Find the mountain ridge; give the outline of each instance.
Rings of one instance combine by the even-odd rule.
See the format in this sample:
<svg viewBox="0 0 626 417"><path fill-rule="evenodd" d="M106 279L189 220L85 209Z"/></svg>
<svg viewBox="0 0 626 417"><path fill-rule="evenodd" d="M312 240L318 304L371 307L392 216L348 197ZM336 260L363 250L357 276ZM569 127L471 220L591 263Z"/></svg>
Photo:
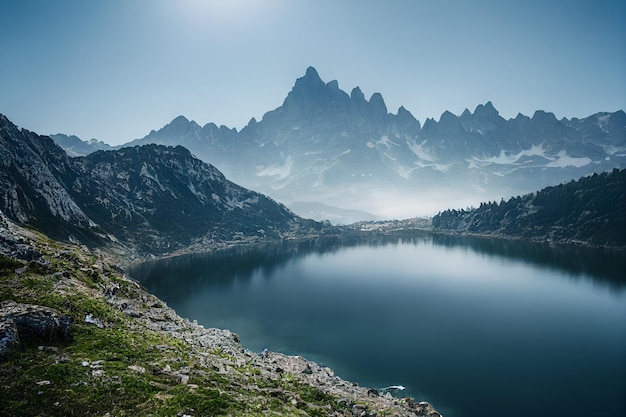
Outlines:
<svg viewBox="0 0 626 417"><path fill-rule="evenodd" d="M309 66L304 76L298 78L280 106L265 113L259 122L254 118L240 131L211 123L201 126L180 116L165 126L123 146L153 143L185 146L197 157L217 167L236 182L266 194L286 204L298 201L323 203L331 206L368 211L384 217L432 214L449 206L451 202L439 200L441 192L459 195L459 201L478 201L521 194L597 172L626 167L626 115L623 110L611 113L598 113L582 119L557 119L553 113L537 110L531 117L519 114L514 118L504 119L491 101L476 106L473 112L467 109L458 116L446 110L438 120L427 118L422 125L405 107L399 107L397 114L389 113L381 93L373 93L368 101L358 85L348 93L340 88L337 81L324 82L315 68Z"/></svg>
<svg viewBox="0 0 626 417"><path fill-rule="evenodd" d="M4 116L0 115L0 182L3 192L0 196L0 210L12 220L32 226L53 238L64 241L73 241L145 254L161 254L174 252L199 242L207 247L232 241L279 239L321 230L324 225L298 217L287 208L262 194L241 187L230 181L216 168L197 159L183 146L150 145L95 152L86 156L70 158L51 138L18 128Z"/></svg>

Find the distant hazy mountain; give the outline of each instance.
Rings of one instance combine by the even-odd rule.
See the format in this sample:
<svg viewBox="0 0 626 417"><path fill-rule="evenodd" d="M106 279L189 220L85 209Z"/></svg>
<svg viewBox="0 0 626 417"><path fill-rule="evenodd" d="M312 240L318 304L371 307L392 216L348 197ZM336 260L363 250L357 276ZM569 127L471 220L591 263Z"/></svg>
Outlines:
<svg viewBox="0 0 626 417"><path fill-rule="evenodd" d="M435 231L524 238L531 240L584 243L602 246L619 247L626 247L626 170L615 170L611 172L597 174L556 186L546 188L538 192L500 202L482 203L479 208L468 210L446 210L433 217L433 226Z"/></svg>
<svg viewBox="0 0 626 417"><path fill-rule="evenodd" d="M72 157L88 155L99 150L108 150L113 149L111 146L101 141L94 139L88 141L84 141L78 137L74 135L69 136L64 134L54 134L49 136L61 147L65 150L68 155Z"/></svg>
<svg viewBox="0 0 626 417"><path fill-rule="evenodd" d="M184 146L200 159L213 164L235 181L249 188L261 191L287 204L294 202L317 202L348 209L361 209L377 214L395 213L418 214L451 206L463 201L478 202L485 199L516 195L593 173L626 167L626 115L623 111L596 114L583 119L558 119L551 113L538 111L531 117L521 115L509 120L502 118L490 102L478 106L473 112L466 110L459 116L445 111L438 121L427 119L423 126L402 106L395 114L389 113L381 95L375 92L368 100L357 86L349 94L340 89L336 81L324 83L314 68L308 68L305 75L297 80L281 106L265 114L260 121L253 119L240 131L211 123L201 126L180 116L164 127L128 145L153 143Z"/></svg>
<svg viewBox="0 0 626 417"><path fill-rule="evenodd" d="M47 136L41 136L15 126L5 117L0 114L0 210L11 219L31 225L54 238L66 240L77 240L84 243L113 244L117 243L149 253L169 252L199 241L207 243L249 239L279 238L322 228L321 224L299 218L288 209L263 195L243 188L229 181L215 168L195 158L183 147L176 148L154 145L110 151L99 151L83 157L71 158Z"/></svg>
<svg viewBox="0 0 626 417"><path fill-rule="evenodd" d="M371 213L359 210L343 209L317 202L292 202L287 206L293 211L304 217L320 221L329 221L335 225L346 225L362 221L381 220L379 217Z"/></svg>

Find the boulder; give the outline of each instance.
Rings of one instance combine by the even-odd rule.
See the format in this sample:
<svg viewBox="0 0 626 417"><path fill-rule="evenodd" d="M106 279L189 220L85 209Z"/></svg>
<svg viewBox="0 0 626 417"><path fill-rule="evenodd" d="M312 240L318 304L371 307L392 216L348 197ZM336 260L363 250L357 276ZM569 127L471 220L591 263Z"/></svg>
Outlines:
<svg viewBox="0 0 626 417"><path fill-rule="evenodd" d="M7 353L20 349L22 345L36 342L57 343L71 343L71 329L73 322L72 318L62 314L51 308L35 305L18 303L13 301L7 301L0 303L0 358L5 357Z"/></svg>

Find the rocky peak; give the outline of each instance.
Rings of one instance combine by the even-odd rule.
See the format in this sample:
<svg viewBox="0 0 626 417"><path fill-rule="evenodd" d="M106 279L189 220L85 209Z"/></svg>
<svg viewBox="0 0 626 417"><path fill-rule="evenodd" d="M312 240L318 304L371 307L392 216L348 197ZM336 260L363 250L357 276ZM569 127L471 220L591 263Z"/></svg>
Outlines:
<svg viewBox="0 0 626 417"><path fill-rule="evenodd" d="M408 128L413 134L417 134L420 129L420 123L404 106L400 106L397 113L396 119L399 124Z"/></svg>
<svg viewBox="0 0 626 417"><path fill-rule="evenodd" d="M553 124L560 123L554 114L550 112L546 112L542 110L537 110L533 115L531 119L533 122L543 123Z"/></svg>
<svg viewBox="0 0 626 417"><path fill-rule="evenodd" d="M357 102L361 102L365 103L366 102L365 97L360 88L357 86L352 89L350 96L353 101Z"/></svg>
<svg viewBox="0 0 626 417"><path fill-rule="evenodd" d="M440 117L439 122L439 124L443 125L447 125L456 124L458 121L458 117L451 112L446 110L447 111L444 111Z"/></svg>
<svg viewBox="0 0 626 417"><path fill-rule="evenodd" d="M162 130L170 134L184 134L191 130L197 129L201 127L194 121L190 121L185 117L181 115L172 120L169 124L165 126Z"/></svg>
<svg viewBox="0 0 626 417"><path fill-rule="evenodd" d="M3 114L0 113L0 128L2 128L8 124L12 124L8 118Z"/></svg>
<svg viewBox="0 0 626 417"><path fill-rule="evenodd" d="M379 115L386 115L387 113L387 108L383 98L381 94L377 92L373 94L372 95L369 101L370 108L374 111L373 112Z"/></svg>
<svg viewBox="0 0 626 417"><path fill-rule="evenodd" d="M474 112L474 115L477 116L487 118L495 118L499 117L499 112L496 110L491 101L488 101L486 104L482 105L482 104L477 106Z"/></svg>
<svg viewBox="0 0 626 417"><path fill-rule="evenodd" d="M466 109L459 118L464 129L468 132L472 132L482 134L496 130L504 125L506 122L500 115L491 102L491 100L485 104L478 105L473 113Z"/></svg>
<svg viewBox="0 0 626 417"><path fill-rule="evenodd" d="M325 89L326 85L321 79L317 71L314 67L307 67L306 74L302 77L297 79L293 88L288 96L295 96L296 98L305 97L309 95L317 93Z"/></svg>

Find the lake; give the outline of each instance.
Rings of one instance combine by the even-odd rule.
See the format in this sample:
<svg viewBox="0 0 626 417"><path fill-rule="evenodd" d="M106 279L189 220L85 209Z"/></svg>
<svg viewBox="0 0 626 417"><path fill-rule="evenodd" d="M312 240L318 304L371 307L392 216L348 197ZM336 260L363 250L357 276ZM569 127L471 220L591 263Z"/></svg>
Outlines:
<svg viewBox="0 0 626 417"><path fill-rule="evenodd" d="M233 250L216 255L192 255L138 265L130 274L180 314L207 327L227 328L239 334L244 347L260 353L264 348L292 355L301 355L334 369L339 377L373 388L399 384L408 388L401 394L413 396L417 401L429 401L447 417L470 416L619 416L624 415L626 384L626 262L624 254L574 247L557 247L513 241L429 236L359 241L328 240Z"/></svg>

